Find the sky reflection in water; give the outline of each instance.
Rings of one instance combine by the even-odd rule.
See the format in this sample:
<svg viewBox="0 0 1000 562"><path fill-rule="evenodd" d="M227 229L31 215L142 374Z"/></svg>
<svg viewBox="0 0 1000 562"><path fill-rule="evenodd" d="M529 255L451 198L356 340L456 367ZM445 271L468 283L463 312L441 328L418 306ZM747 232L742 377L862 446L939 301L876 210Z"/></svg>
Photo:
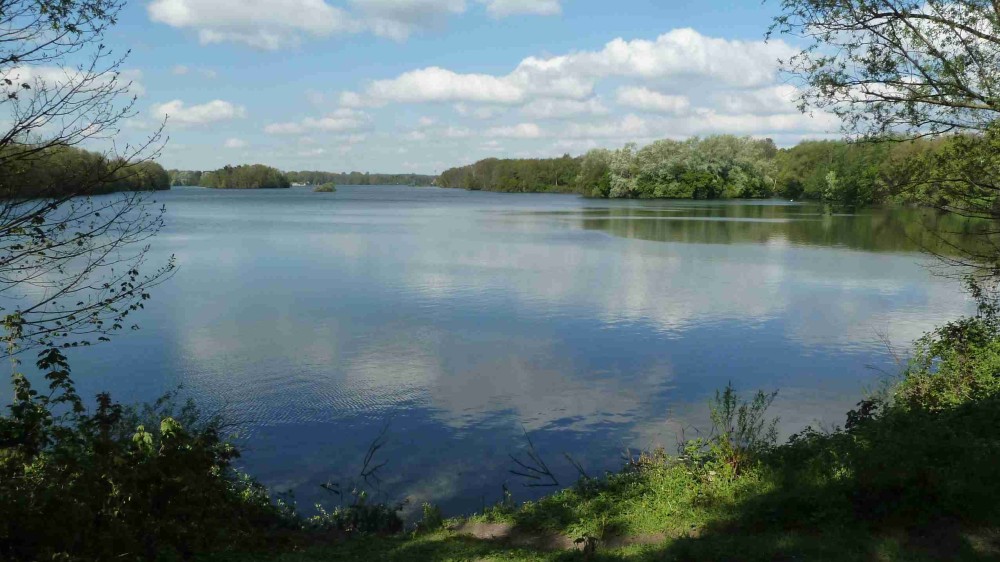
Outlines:
<svg viewBox="0 0 1000 562"><path fill-rule="evenodd" d="M841 423L843 414L895 366L879 335L902 347L928 329L971 309L955 282L932 276L919 252L922 222L908 211L831 215L816 207L769 202L742 203L589 201L571 196L495 194L408 187L342 187L331 197L306 190L229 192L182 188L156 196L168 209L168 228L156 239L154 262L176 253L180 268L139 319L144 330L72 355L77 380L88 396L107 388L124 401L148 400L179 385L208 409L223 409L245 425L245 468L278 489L292 488L304 507L322 499L318 484L355 473L369 441L390 421L385 490L394 499L411 495L414 505L431 498L452 513L473 510L497 499L506 480L519 500L531 495L509 471L509 454L523 449L522 424L567 485L576 472L561 456L567 451L592 473L619 468L625 447L673 446L680 428L704 427L709 396L731 380L742 390L781 389L775 408L786 434L812 422Z"/></svg>

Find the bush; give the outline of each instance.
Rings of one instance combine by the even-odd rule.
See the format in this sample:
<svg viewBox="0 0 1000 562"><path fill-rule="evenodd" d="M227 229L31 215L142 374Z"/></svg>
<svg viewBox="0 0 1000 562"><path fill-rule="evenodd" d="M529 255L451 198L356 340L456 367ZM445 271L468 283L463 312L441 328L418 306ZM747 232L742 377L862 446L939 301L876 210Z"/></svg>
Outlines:
<svg viewBox="0 0 1000 562"><path fill-rule="evenodd" d="M369 501L367 492L362 490L355 490L352 494L353 500L349 505L336 507L333 511L328 511L321 505L315 505L319 515L312 517L308 521L309 526L315 529L325 531L333 531L350 536L360 536L376 534L394 534L403 530L403 521L399 515L405 504L390 505L383 503L373 503Z"/></svg>
<svg viewBox="0 0 1000 562"><path fill-rule="evenodd" d="M778 392L766 393L758 391L750 401L740 399L731 382L723 391L716 391L715 399L710 406L711 432L707 439L694 439L682 443L682 458L699 466L711 464L713 468L722 469L729 476L738 476L766 453L773 449L777 442L777 418L767 419L766 413Z"/></svg>
<svg viewBox="0 0 1000 562"><path fill-rule="evenodd" d="M233 470L232 463L240 453L222 437L223 424L219 418L201 416L191 403L178 408L170 396L140 411L115 404L107 393L98 396L95 412L88 414L73 389L65 359L56 349L42 352L37 364L45 370L52 394L39 394L22 375L15 375L15 399L8 415L0 418L0 558L6 560L63 559L67 560L156 559L188 558L192 553L258 545L275 531L296 525L290 507L273 503L264 487Z"/></svg>

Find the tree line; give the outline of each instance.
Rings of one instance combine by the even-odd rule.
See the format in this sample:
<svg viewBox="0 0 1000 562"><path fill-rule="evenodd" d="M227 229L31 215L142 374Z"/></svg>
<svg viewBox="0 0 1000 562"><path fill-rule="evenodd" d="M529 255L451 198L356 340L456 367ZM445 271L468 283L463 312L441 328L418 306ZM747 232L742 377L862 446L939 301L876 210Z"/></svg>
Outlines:
<svg viewBox="0 0 1000 562"><path fill-rule="evenodd" d="M203 172L200 176L200 185L204 187L222 189L255 189L286 188L290 187L291 183L287 175L275 168L259 164L248 165L226 166L218 170Z"/></svg>
<svg viewBox="0 0 1000 562"><path fill-rule="evenodd" d="M565 192L600 198L667 198L690 199L769 198L808 199L850 206L913 201L932 195L916 180L923 177L934 157L959 142L960 137L914 140L888 139L881 142L806 141L788 149L778 149L771 139L718 135L684 140L659 140L643 147L630 143L616 150L595 149L579 157L564 156L550 159L485 159L472 164L447 170L436 180L440 187L506 192Z"/></svg>
<svg viewBox="0 0 1000 562"><path fill-rule="evenodd" d="M162 166L150 160L131 162L99 153L68 146L55 146L39 148L29 145L16 145L5 148L5 156L0 158L0 199L25 199L96 195L126 191L144 191L165 190L170 188L169 176Z"/></svg>
<svg viewBox="0 0 1000 562"><path fill-rule="evenodd" d="M303 184L316 186L325 184L346 185L402 185L429 186L433 184L436 176L407 173L392 174L380 173L358 172L341 173L318 171L300 171L280 172L270 167L268 174L274 175L275 172L283 174L290 184ZM169 170L169 184L176 186L193 186L216 187L205 183L207 181L217 182L220 174L224 176L231 175L231 172L217 170L213 172L190 170L175 170ZM247 175L256 177L264 172L257 172L239 172L240 177ZM227 166L224 170L233 167Z"/></svg>
<svg viewBox="0 0 1000 562"><path fill-rule="evenodd" d="M294 171L286 173L293 183L300 183L310 185L320 185L331 183L338 185L402 185L431 186L436 176L407 173L397 173L399 174L360 172L354 171L347 173L340 173L317 171Z"/></svg>

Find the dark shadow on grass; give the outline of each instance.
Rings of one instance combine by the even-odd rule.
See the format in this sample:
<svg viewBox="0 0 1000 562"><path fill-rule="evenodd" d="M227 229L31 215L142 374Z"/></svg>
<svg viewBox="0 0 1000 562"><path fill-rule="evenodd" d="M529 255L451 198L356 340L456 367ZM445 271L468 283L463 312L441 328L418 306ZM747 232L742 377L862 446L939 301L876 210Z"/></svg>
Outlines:
<svg viewBox="0 0 1000 562"><path fill-rule="evenodd" d="M661 548L639 554L631 559L680 560L900 560L960 560L975 561L1000 560L1000 407L999 399L988 399L936 413L896 408L855 421L849 430L830 433L807 432L763 459L773 483L773 491L736 502L725 510L728 515L705 526L696 537L674 539Z"/></svg>

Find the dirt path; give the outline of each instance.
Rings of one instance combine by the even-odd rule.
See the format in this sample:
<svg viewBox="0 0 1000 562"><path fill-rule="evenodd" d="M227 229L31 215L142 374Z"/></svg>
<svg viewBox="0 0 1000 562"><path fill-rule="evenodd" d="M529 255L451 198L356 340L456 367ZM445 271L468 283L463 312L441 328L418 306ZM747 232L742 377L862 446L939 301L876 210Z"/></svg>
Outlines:
<svg viewBox="0 0 1000 562"><path fill-rule="evenodd" d="M501 542L514 547L541 550L585 550L589 547L586 541L579 542L574 538L558 533L538 533L526 531L518 528L512 524L498 523L479 523L467 522L453 529L458 534L484 540ZM655 533L631 536L611 536L597 541L596 545L602 548L618 548L635 545L658 545L669 539L665 533ZM591 543L591 549L595 544Z"/></svg>

